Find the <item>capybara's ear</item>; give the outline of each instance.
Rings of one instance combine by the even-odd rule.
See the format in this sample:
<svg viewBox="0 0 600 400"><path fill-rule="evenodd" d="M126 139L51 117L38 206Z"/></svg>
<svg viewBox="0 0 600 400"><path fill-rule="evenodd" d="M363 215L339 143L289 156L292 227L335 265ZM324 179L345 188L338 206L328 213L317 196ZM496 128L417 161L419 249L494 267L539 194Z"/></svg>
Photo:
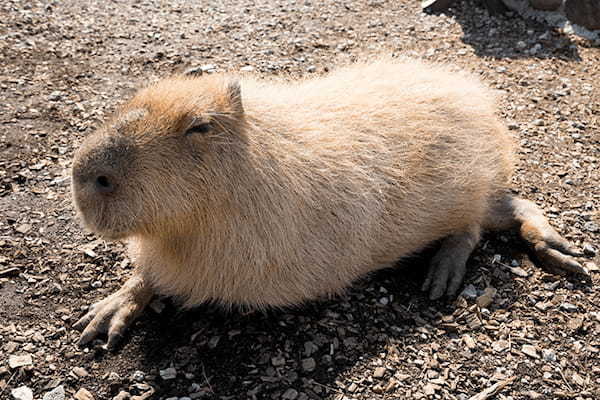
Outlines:
<svg viewBox="0 0 600 400"><path fill-rule="evenodd" d="M232 78L234 79L229 80L227 84L227 93L232 111L238 114L243 114L244 111L242 102L241 85L238 79Z"/></svg>

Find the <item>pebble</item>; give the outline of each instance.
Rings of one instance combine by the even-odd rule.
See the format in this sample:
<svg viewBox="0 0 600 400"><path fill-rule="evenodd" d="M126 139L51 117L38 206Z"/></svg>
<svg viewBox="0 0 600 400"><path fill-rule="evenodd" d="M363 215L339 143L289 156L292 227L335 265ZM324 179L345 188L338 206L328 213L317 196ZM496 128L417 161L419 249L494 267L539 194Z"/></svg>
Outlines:
<svg viewBox="0 0 600 400"><path fill-rule="evenodd" d="M509 269L511 273L520 277L526 277L529 275L527 271L526 271L520 267L510 267Z"/></svg>
<svg viewBox="0 0 600 400"><path fill-rule="evenodd" d="M307 72L312 73L316 72L317 68L316 70L316 66L312 65L307 68Z"/></svg>
<svg viewBox="0 0 600 400"><path fill-rule="evenodd" d="M585 245L584 243L583 250L584 254L588 255L589 256L595 256L596 254L596 250L593 246L588 243L586 243Z"/></svg>
<svg viewBox="0 0 600 400"><path fill-rule="evenodd" d="M43 400L64 400L65 398L65 392L64 387L61 385L48 392L43 396Z"/></svg>
<svg viewBox="0 0 600 400"><path fill-rule="evenodd" d="M475 342L473 338L470 335L466 334L462 336L462 339L464 343L467 347L468 348L472 350L476 348L477 347Z"/></svg>
<svg viewBox="0 0 600 400"><path fill-rule="evenodd" d="M468 284L463 290L459 296L463 297L467 299L474 299L478 296L477 290L472 284Z"/></svg>
<svg viewBox="0 0 600 400"><path fill-rule="evenodd" d="M74 398L77 400L94 400L94 396L86 389L85 388L81 388L75 393Z"/></svg>
<svg viewBox="0 0 600 400"><path fill-rule="evenodd" d="M521 351L525 354L533 358L539 358L536 347L535 347L531 345L524 344L522 347Z"/></svg>
<svg viewBox="0 0 600 400"><path fill-rule="evenodd" d="M144 372L137 370L132 374L132 380L137 382L141 382L145 379L145 375Z"/></svg>
<svg viewBox="0 0 600 400"><path fill-rule="evenodd" d="M33 361L31 355L29 354L25 354L23 355L11 355L9 358L9 366L11 369L15 369L20 367L32 365Z"/></svg>
<svg viewBox="0 0 600 400"><path fill-rule="evenodd" d="M74 367L72 370L73 374L74 374L79 377L86 377L90 374L83 368L81 367Z"/></svg>
<svg viewBox="0 0 600 400"><path fill-rule="evenodd" d="M239 71L244 72L252 72L256 69L252 66L245 66L239 69L241 70Z"/></svg>
<svg viewBox="0 0 600 400"><path fill-rule="evenodd" d="M281 398L285 400L296 400L298 396L298 391L292 388L288 388L283 394Z"/></svg>
<svg viewBox="0 0 600 400"><path fill-rule="evenodd" d="M11 393L12 397L16 400L33 400L33 393L31 389L26 386L22 386L12 390Z"/></svg>
<svg viewBox="0 0 600 400"><path fill-rule="evenodd" d="M377 367L374 372L373 375L373 377L380 379L385 375L386 369L385 367Z"/></svg>
<svg viewBox="0 0 600 400"><path fill-rule="evenodd" d="M202 72L211 73L215 72L217 68L215 65L211 64L207 64L200 66L200 70L201 68Z"/></svg>
<svg viewBox="0 0 600 400"><path fill-rule="evenodd" d="M160 370L159 373L162 379L164 380L168 380L175 379L177 374L177 373L176 369L171 367L163 370Z"/></svg>
<svg viewBox="0 0 600 400"><path fill-rule="evenodd" d="M560 309L567 312L575 312L579 309L578 308L577 306L570 303L565 302L560 305Z"/></svg>
<svg viewBox="0 0 600 400"><path fill-rule="evenodd" d="M481 308L488 308L492 303L497 292L496 288L491 287L487 287L482 295L477 298L477 305Z"/></svg>
<svg viewBox="0 0 600 400"><path fill-rule="evenodd" d="M284 365L285 365L286 361L284 357L281 355L279 355L271 358L271 362L274 367L280 367Z"/></svg>
<svg viewBox="0 0 600 400"><path fill-rule="evenodd" d="M555 354L554 350L548 349L543 349L542 352L542 357L545 361L552 362L556 361L557 359L556 352Z"/></svg>
<svg viewBox="0 0 600 400"><path fill-rule="evenodd" d="M316 362L313 357L304 359L301 361L302 367L303 370L309 372L314 371L316 367Z"/></svg>
<svg viewBox="0 0 600 400"><path fill-rule="evenodd" d="M593 233L600 232L600 226L594 222L590 221L584 224L584 229L588 231Z"/></svg>
<svg viewBox="0 0 600 400"><path fill-rule="evenodd" d="M114 398L113 396L113 400L129 400L131 397L130 393L129 393L125 391L120 391Z"/></svg>

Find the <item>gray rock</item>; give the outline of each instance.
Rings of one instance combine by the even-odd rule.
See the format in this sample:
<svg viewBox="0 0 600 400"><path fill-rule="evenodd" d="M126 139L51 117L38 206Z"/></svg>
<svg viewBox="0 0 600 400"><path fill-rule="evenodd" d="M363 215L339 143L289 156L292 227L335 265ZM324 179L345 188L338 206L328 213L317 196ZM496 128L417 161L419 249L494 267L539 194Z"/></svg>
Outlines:
<svg viewBox="0 0 600 400"><path fill-rule="evenodd" d="M554 350L548 349L543 349L542 352L542 357L545 361L552 362L556 361L557 359L556 352L555 354Z"/></svg>
<svg viewBox="0 0 600 400"><path fill-rule="evenodd" d="M316 361L311 357L312 358L307 358L302 360L301 365L302 363L302 369L305 371L310 372L315 370L316 366Z"/></svg>
<svg viewBox="0 0 600 400"><path fill-rule="evenodd" d="M468 284L463 290L460 295L460 296L465 298L468 299L474 299L478 296L478 292L476 288L471 284Z"/></svg>
<svg viewBox="0 0 600 400"><path fill-rule="evenodd" d="M16 400L33 400L33 393L31 389L26 386L22 386L12 390L11 393L12 397Z"/></svg>
<svg viewBox="0 0 600 400"><path fill-rule="evenodd" d="M141 382L145 379L145 375L144 372L137 370L132 374L132 380L136 381L137 382Z"/></svg>
<svg viewBox="0 0 600 400"><path fill-rule="evenodd" d="M163 370L160 370L159 373L162 379L165 380L171 380L176 378L177 374L177 372L175 368L171 367Z"/></svg>
<svg viewBox="0 0 600 400"><path fill-rule="evenodd" d="M65 398L65 392L64 387L61 385L48 392L43 396L43 400L64 400Z"/></svg>
<svg viewBox="0 0 600 400"><path fill-rule="evenodd" d="M584 243L583 250L584 254L588 255L589 256L595 256L596 254L596 250L593 246L588 243L586 243L585 245Z"/></svg>
<svg viewBox="0 0 600 400"><path fill-rule="evenodd" d="M567 312L575 312L579 309L578 308L577 306L570 303L565 302L560 305L560 309Z"/></svg>
<svg viewBox="0 0 600 400"><path fill-rule="evenodd" d="M33 362L30 354L26 354L22 355L11 355L9 358L9 367L12 369L18 368L20 367L32 365Z"/></svg>
<svg viewBox="0 0 600 400"><path fill-rule="evenodd" d="M284 393L281 398L284 400L296 400L298 396L298 391L292 388L288 388Z"/></svg>

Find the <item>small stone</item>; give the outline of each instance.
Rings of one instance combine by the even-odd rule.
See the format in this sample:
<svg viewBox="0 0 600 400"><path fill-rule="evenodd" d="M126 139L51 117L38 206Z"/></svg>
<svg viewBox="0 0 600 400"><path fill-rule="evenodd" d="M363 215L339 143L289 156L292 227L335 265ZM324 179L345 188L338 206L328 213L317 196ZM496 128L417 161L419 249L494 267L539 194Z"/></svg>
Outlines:
<svg viewBox="0 0 600 400"><path fill-rule="evenodd" d="M560 304L560 309L567 312L575 312L579 309L578 308L577 306L567 302Z"/></svg>
<svg viewBox="0 0 600 400"><path fill-rule="evenodd" d="M279 356L272 357L271 360L271 364L275 367L279 367L284 366L286 362L285 358L281 355L277 355Z"/></svg>
<svg viewBox="0 0 600 400"><path fill-rule="evenodd" d="M145 375L144 372L137 370L132 374L132 380L137 382L141 382L145 379Z"/></svg>
<svg viewBox="0 0 600 400"><path fill-rule="evenodd" d="M87 377L89 374L84 368L80 367L74 367L72 370L73 374L77 376L78 377Z"/></svg>
<svg viewBox="0 0 600 400"><path fill-rule="evenodd" d="M497 341L492 343L492 349L496 352L500 352L504 351L508 349L510 345L508 341L504 340L499 340Z"/></svg>
<svg viewBox="0 0 600 400"><path fill-rule="evenodd" d="M309 372L314 371L316 367L316 362L313 357L304 359L301 361L302 367L303 370Z"/></svg>
<svg viewBox="0 0 600 400"><path fill-rule="evenodd" d="M521 351L525 354L533 358L539 358L536 347L533 347L535 346L525 344L524 346L523 344Z"/></svg>
<svg viewBox="0 0 600 400"><path fill-rule="evenodd" d="M22 224L20 225L19 225L14 229L18 232L24 234L28 232L32 227L32 225L28 224Z"/></svg>
<svg viewBox="0 0 600 400"><path fill-rule="evenodd" d="M54 91L48 96L48 100L51 101L57 101L61 99L61 92L59 91Z"/></svg>
<svg viewBox="0 0 600 400"><path fill-rule="evenodd" d="M252 66L245 66L241 68L240 69L241 72L247 72L245 73L252 72L256 69Z"/></svg>
<svg viewBox="0 0 600 400"><path fill-rule="evenodd" d="M316 72L316 66L312 65L307 68L307 72L312 73Z"/></svg>
<svg viewBox="0 0 600 400"><path fill-rule="evenodd" d="M509 269L511 273L520 277L526 277L529 275L527 271L526 271L520 267L510 267Z"/></svg>
<svg viewBox="0 0 600 400"><path fill-rule="evenodd" d="M430 383L427 383L423 388L424 393L428 396L432 396L435 394L437 387L434 385Z"/></svg>
<svg viewBox="0 0 600 400"><path fill-rule="evenodd" d="M464 343L467 347L468 348L472 350L476 348L477 347L475 342L473 338L470 335L466 334L462 336L462 339Z"/></svg>
<svg viewBox="0 0 600 400"><path fill-rule="evenodd" d="M460 295L462 297L468 299L475 299L477 296L477 290L472 284L468 284L463 290Z"/></svg>
<svg viewBox="0 0 600 400"><path fill-rule="evenodd" d="M184 71L184 75L199 76L201 76L203 72L201 68L202 67L192 67L190 68L189 68Z"/></svg>
<svg viewBox="0 0 600 400"><path fill-rule="evenodd" d="M519 49L523 49L527 46L525 42L523 41L518 41L516 45L517 48Z"/></svg>
<svg viewBox="0 0 600 400"><path fill-rule="evenodd" d="M81 388L75 393L74 398L77 400L95 400L93 395L86 389L85 388Z"/></svg>
<svg viewBox="0 0 600 400"><path fill-rule="evenodd" d="M200 66L200 70L201 68L202 72L211 73L215 72L217 68L215 65L211 64L207 64Z"/></svg>
<svg viewBox="0 0 600 400"><path fill-rule="evenodd" d="M176 378L177 374L177 372L175 368L171 367L163 370L160 370L159 373L162 379L165 380L171 380Z"/></svg>
<svg viewBox="0 0 600 400"><path fill-rule="evenodd" d="M376 378L381 379L385 375L386 369L385 367L378 367L374 370L373 377Z"/></svg>
<svg viewBox="0 0 600 400"><path fill-rule="evenodd" d="M544 120L540 119L536 119L532 121L532 124L535 126L544 126Z"/></svg>
<svg viewBox="0 0 600 400"><path fill-rule="evenodd" d="M288 388L284 393L281 398L285 400L296 400L298 396L298 391L292 388Z"/></svg>
<svg viewBox="0 0 600 400"><path fill-rule="evenodd" d="M25 354L23 355L11 355L9 358L9 366L11 369L15 369L20 367L32 365L33 361L31 355L29 354Z"/></svg>
<svg viewBox="0 0 600 400"><path fill-rule="evenodd" d="M26 386L22 386L12 390L11 393L12 397L16 400L33 400L33 393L31 389Z"/></svg>
<svg viewBox="0 0 600 400"><path fill-rule="evenodd" d="M113 400L129 400L131 397L130 393L129 393L125 391L120 391L114 398L113 396Z"/></svg>
<svg viewBox="0 0 600 400"><path fill-rule="evenodd" d="M594 222L590 221L584 224L584 229L588 231L593 233L600 232L600 226Z"/></svg>
<svg viewBox="0 0 600 400"><path fill-rule="evenodd" d="M588 243L586 243L585 245L584 243L583 250L584 254L588 255L589 256L595 256L596 254L596 250L593 246Z"/></svg>
<svg viewBox="0 0 600 400"><path fill-rule="evenodd" d="M543 349L542 352L542 358L546 361L551 362L555 362L557 359L556 352L555 354L554 350L548 349Z"/></svg>
<svg viewBox="0 0 600 400"><path fill-rule="evenodd" d="M570 330L574 331L578 331L579 330L583 327L584 319L583 317L575 317L577 318L572 318L567 322L567 326Z"/></svg>
<svg viewBox="0 0 600 400"><path fill-rule="evenodd" d="M43 400L64 400L65 398L65 392L64 387L61 385L48 392L43 396Z"/></svg>
<svg viewBox="0 0 600 400"><path fill-rule="evenodd" d="M482 295L477 298L477 303L480 308L488 308L492 303L497 291L495 288L491 287L487 287Z"/></svg>
<svg viewBox="0 0 600 400"><path fill-rule="evenodd" d="M548 302L539 302L535 304L535 306L536 308L541 311L545 311L552 307L552 303Z"/></svg>

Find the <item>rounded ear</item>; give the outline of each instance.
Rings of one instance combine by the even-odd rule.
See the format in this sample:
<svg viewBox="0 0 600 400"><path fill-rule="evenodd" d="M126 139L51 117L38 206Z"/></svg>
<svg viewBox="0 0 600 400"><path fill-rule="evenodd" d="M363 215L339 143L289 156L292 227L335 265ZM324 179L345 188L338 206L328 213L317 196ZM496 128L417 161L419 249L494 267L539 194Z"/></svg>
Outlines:
<svg viewBox="0 0 600 400"><path fill-rule="evenodd" d="M232 110L237 113L242 114L244 111L243 107L241 89L241 85L238 79L231 79L227 84L227 93Z"/></svg>

